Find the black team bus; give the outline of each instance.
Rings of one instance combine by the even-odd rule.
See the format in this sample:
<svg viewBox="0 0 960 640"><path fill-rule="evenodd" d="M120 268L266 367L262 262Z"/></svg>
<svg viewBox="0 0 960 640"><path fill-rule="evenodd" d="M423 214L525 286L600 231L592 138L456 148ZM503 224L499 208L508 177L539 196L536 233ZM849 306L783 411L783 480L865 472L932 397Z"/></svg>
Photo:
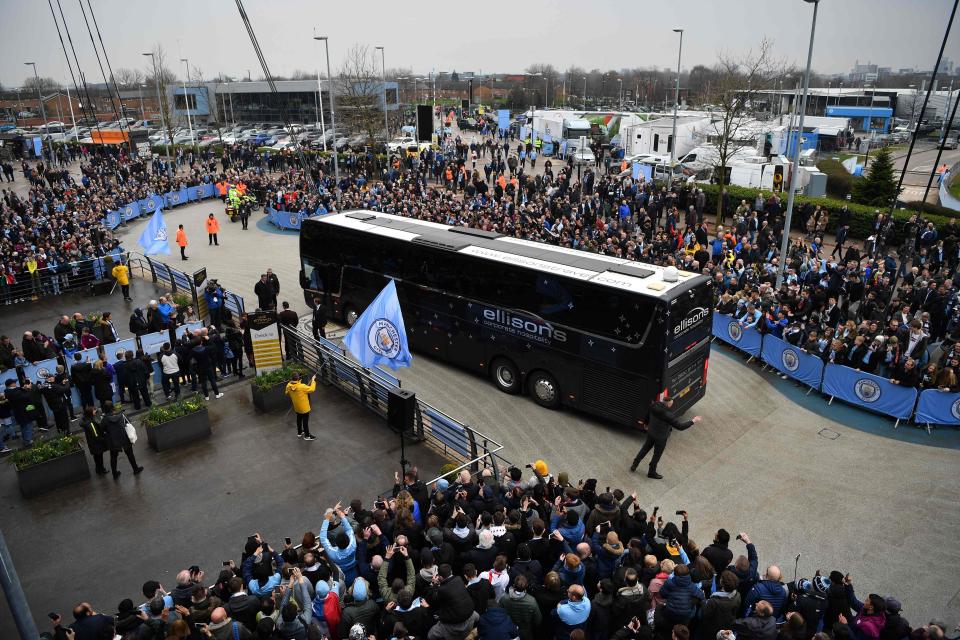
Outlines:
<svg viewBox="0 0 960 640"><path fill-rule="evenodd" d="M303 220L300 239L301 282L308 305L321 298L329 315L351 325L391 278L395 279L411 349L489 376L494 385L508 394L527 393L540 405L552 408L564 405L629 426L645 421L652 401L669 396L675 398L675 409L686 410L705 395L712 323L712 283L703 275L523 240L488 231L451 226L370 211L352 211Z"/></svg>

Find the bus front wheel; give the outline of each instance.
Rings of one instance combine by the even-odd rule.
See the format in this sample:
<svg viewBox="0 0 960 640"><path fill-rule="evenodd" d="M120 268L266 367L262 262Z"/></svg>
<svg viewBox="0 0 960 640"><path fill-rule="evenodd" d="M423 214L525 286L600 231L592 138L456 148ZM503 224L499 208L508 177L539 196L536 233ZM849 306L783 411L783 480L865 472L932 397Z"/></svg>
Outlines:
<svg viewBox="0 0 960 640"><path fill-rule="evenodd" d="M520 390L521 385L519 371L514 363L504 358L498 358L492 362L491 368L494 384L502 391L509 394L517 394Z"/></svg>
<svg viewBox="0 0 960 640"><path fill-rule="evenodd" d="M556 408L560 402L560 393L557 381L551 374L545 371L536 371L531 373L528 379L529 393L537 404L547 408Z"/></svg>

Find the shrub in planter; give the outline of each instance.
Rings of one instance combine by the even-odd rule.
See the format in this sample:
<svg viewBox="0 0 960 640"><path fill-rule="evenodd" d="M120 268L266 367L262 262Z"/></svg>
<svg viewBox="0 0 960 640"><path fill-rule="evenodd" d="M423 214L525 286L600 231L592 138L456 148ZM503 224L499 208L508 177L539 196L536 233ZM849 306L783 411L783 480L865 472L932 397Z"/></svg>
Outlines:
<svg viewBox="0 0 960 640"><path fill-rule="evenodd" d="M251 390L253 403L260 412L269 412L285 408L288 403L284 390L293 373L298 371L303 377L309 373L307 368L297 362L287 362L281 368L256 376L251 383Z"/></svg>
<svg viewBox="0 0 960 640"><path fill-rule="evenodd" d="M16 469L20 491L26 497L31 497L74 482L90 477L89 467L79 436L68 435L45 441L38 442L32 447L15 452L10 458Z"/></svg>
<svg viewBox="0 0 960 640"><path fill-rule="evenodd" d="M157 451L163 451L189 442L207 437L211 434L210 422L206 404L200 395L195 395L167 405L154 405L142 419L142 424L146 428L149 445Z"/></svg>

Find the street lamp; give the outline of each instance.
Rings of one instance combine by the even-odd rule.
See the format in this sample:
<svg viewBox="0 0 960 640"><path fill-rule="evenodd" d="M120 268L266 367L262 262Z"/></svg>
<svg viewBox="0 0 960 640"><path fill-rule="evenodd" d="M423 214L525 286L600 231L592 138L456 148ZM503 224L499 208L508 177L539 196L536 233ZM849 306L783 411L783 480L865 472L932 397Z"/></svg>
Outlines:
<svg viewBox="0 0 960 640"><path fill-rule="evenodd" d="M798 168L801 144L804 126L804 120L807 102L813 48L814 42L817 12L820 0L804 0L804 2L812 3L814 7L811 24L807 61L804 76L804 84L797 130L797 140L793 150L792 167L786 212L782 236L779 265L776 283L778 290L783 281L788 255L791 223L797 182L799 173Z"/></svg>
<svg viewBox="0 0 960 640"><path fill-rule="evenodd" d="M330 96L331 126L334 132L333 137L333 150L335 177L336 184L334 190L338 211L340 207L339 176L338 152L336 144L337 133L335 119L335 94L331 82L331 78L329 54L328 37L324 36L314 36L313 40L324 41L326 60L328 87Z"/></svg>
<svg viewBox="0 0 960 640"><path fill-rule="evenodd" d="M180 61L186 64L186 78L183 83L184 97L184 101L187 114L188 124L191 139L191 143L194 148L195 153L196 151L196 144L190 111L189 100L187 90L187 83L189 79L190 72L189 67L189 63L187 58L181 58Z"/></svg>
<svg viewBox="0 0 960 640"><path fill-rule="evenodd" d="M45 108L41 92L40 81L35 62L25 62L25 66L32 66L34 72L38 97L40 109L49 150L50 157L50 161L53 162L54 154L52 144L52 140L49 133L46 129L47 119L45 112Z"/></svg>
<svg viewBox="0 0 960 640"><path fill-rule="evenodd" d="M145 85L141 83L138 83L138 88L139 98L141 109L141 120L146 120L145 113L143 94L143 89Z"/></svg>
<svg viewBox="0 0 960 640"><path fill-rule="evenodd" d="M623 101L622 82L622 78L618 78L618 109L621 110L623 109Z"/></svg>
<svg viewBox="0 0 960 640"><path fill-rule="evenodd" d="M667 189L671 189L672 183L673 171L676 160L677 132L677 124L679 97L680 77L683 34L684 28L673 29L674 33L680 33L678 53L677 73L675 89L675 100L673 112L672 141L670 145L671 157L670 169L668 174L667 183Z"/></svg>
<svg viewBox="0 0 960 640"><path fill-rule="evenodd" d="M145 52L141 54L151 58L154 71L158 110L160 111L161 121L161 125L166 134L166 146L167 166L168 178L170 174L170 147L171 139L170 130L167 125L160 93L160 74L156 62L156 58L154 52Z"/></svg>
<svg viewBox="0 0 960 640"><path fill-rule="evenodd" d="M383 95L384 105L384 112L385 134L386 140L389 140L389 131L387 105L387 91L385 71L385 50L384 46L378 46L374 49L381 51L382 69Z"/></svg>

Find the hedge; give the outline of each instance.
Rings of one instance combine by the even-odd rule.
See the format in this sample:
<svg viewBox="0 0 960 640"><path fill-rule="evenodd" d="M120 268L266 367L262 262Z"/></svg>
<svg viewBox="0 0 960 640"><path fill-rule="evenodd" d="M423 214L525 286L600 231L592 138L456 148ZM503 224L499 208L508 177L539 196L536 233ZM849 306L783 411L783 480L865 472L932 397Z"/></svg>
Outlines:
<svg viewBox="0 0 960 640"><path fill-rule="evenodd" d="M794 230L800 230L800 216L796 215L800 206L808 202L814 206L819 205L828 209L830 214L827 232L831 235L835 233L839 210L845 205L852 214L849 232L850 237L864 239L872 234L877 208L835 199L797 195L795 199L794 214L791 225ZM726 188L730 196L731 206L728 215L732 214L740 200L745 200L751 205L760 191L769 196L770 191L727 185ZM893 213L896 224L896 234L890 245L898 245L902 240L903 225L915 212L897 208ZM716 212L717 198L722 186L711 184L698 184L697 187L703 190L707 199L707 212ZM946 216L923 214L923 219L934 223L936 227L941 228L949 222L951 218ZM786 194L782 195L785 210Z"/></svg>
<svg viewBox="0 0 960 640"><path fill-rule="evenodd" d="M826 190L829 195L835 198L844 199L850 193L852 184L852 177L839 161L831 159L824 159L817 164L817 168L827 176Z"/></svg>

